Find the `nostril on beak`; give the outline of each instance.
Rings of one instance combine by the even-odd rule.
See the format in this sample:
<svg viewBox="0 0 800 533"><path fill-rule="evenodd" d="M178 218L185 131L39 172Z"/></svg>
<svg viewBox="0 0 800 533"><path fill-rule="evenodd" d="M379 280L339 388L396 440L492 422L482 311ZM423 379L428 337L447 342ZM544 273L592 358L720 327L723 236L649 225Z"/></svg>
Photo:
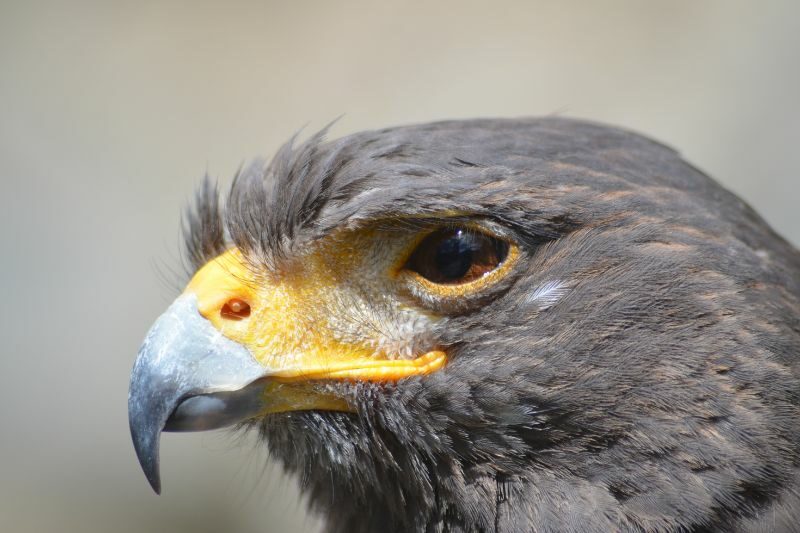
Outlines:
<svg viewBox="0 0 800 533"><path fill-rule="evenodd" d="M250 316L251 308L247 302L238 298L232 298L224 304L220 311L222 318L232 320L241 320Z"/></svg>

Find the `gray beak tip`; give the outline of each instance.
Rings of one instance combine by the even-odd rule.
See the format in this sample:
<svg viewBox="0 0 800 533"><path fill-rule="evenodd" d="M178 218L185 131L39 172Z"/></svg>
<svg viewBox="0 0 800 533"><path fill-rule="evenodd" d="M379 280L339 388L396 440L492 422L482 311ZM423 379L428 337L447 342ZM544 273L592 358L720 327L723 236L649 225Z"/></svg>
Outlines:
<svg viewBox="0 0 800 533"><path fill-rule="evenodd" d="M195 295L178 298L156 322L147 334L132 370L128 400L129 424L134 447L141 466L153 490L160 495L161 487L159 468L159 444L162 431L195 431L224 427L258 412L261 405L260 387L246 387L264 375L265 368L257 362L245 347L223 336L198 311Z"/></svg>
<svg viewBox="0 0 800 533"><path fill-rule="evenodd" d="M156 495L161 495L161 484L159 472L157 467L153 467L155 468L147 474L147 478L149 483Z"/></svg>
<svg viewBox="0 0 800 533"><path fill-rule="evenodd" d="M150 485L156 494L161 494L161 484L158 460L158 458L150 455L139 454L139 450L137 448L137 453L141 467Z"/></svg>
<svg viewBox="0 0 800 533"><path fill-rule="evenodd" d="M131 434L135 451L141 467L149 483L157 495L161 493L161 484L159 468L159 443L160 429L147 431L148 424L140 425L131 416L130 425Z"/></svg>
<svg viewBox="0 0 800 533"><path fill-rule="evenodd" d="M148 480L153 490L157 495L161 495L161 488L160 477L157 469L152 473L152 477L148 477Z"/></svg>

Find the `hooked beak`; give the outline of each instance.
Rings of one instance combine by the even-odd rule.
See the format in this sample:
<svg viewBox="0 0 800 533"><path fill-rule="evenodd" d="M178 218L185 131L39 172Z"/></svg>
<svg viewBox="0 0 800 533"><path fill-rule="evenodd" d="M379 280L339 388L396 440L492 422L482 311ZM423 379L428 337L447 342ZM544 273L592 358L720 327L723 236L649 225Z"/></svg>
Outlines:
<svg viewBox="0 0 800 533"><path fill-rule="evenodd" d="M319 384L320 380L391 381L432 372L442 368L446 360L444 352L435 349L414 359L404 359L376 353L373 347L341 343L326 325L326 315L317 313L318 301L339 288L320 284L318 275L303 276L296 287L291 283L276 284L262 278L258 283L247 277L253 274L238 251L233 249L208 263L197 272L185 291L152 326L140 350L132 372L128 400L130 428L136 453L146 476L155 492L160 493L159 460L159 439L162 431L195 431L216 429L272 413L301 410L352 411L347 401ZM311 320L316 327L310 330L305 327Z"/></svg>
<svg viewBox="0 0 800 533"><path fill-rule="evenodd" d="M245 347L225 337L206 319L198 312L196 295L184 294L175 301L150 329L140 349L132 372L128 400L130 430L137 456L147 478L156 493L160 493L159 456L159 439L161 431L198 431L224 427L257 415L262 409L262 386L248 386L269 372L269 369L258 363Z"/></svg>

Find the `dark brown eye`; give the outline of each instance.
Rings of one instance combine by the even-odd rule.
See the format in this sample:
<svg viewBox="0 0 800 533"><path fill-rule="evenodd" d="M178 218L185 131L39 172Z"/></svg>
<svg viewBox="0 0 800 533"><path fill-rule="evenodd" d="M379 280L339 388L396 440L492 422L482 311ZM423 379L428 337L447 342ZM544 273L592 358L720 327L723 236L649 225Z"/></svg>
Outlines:
<svg viewBox="0 0 800 533"><path fill-rule="evenodd" d="M438 230L427 236L414 251L406 264L406 268L417 273L429 281L439 284L463 284L477 279L497 268L505 259L508 254L509 247L508 243L500 239L469 229L454 228Z"/></svg>

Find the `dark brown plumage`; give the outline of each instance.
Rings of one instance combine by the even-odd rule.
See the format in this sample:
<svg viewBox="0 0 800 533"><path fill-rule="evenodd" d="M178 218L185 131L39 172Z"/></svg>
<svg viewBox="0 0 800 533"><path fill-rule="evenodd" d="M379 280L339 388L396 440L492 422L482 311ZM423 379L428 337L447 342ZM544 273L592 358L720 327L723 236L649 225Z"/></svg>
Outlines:
<svg viewBox="0 0 800 533"><path fill-rule="evenodd" d="M313 508L325 515L330 531L800 531L800 253L772 231L750 207L680 158L673 150L635 134L585 122L550 117L546 119L453 121L360 133L324 144L320 135L294 149L287 144L269 166L254 165L238 175L223 209L212 186L204 187L189 221L188 250L197 268L233 244L254 263L272 269L336 230L394 224L412 231L417 225L458 224L481 219L504 229L523 255L512 273L489 291L436 311L445 315L430 332L438 346L446 347L450 361L442 371L389 384L322 382L318 386L346 398L356 412L300 411L271 415L251 422L261 432L275 457L300 478Z"/></svg>

